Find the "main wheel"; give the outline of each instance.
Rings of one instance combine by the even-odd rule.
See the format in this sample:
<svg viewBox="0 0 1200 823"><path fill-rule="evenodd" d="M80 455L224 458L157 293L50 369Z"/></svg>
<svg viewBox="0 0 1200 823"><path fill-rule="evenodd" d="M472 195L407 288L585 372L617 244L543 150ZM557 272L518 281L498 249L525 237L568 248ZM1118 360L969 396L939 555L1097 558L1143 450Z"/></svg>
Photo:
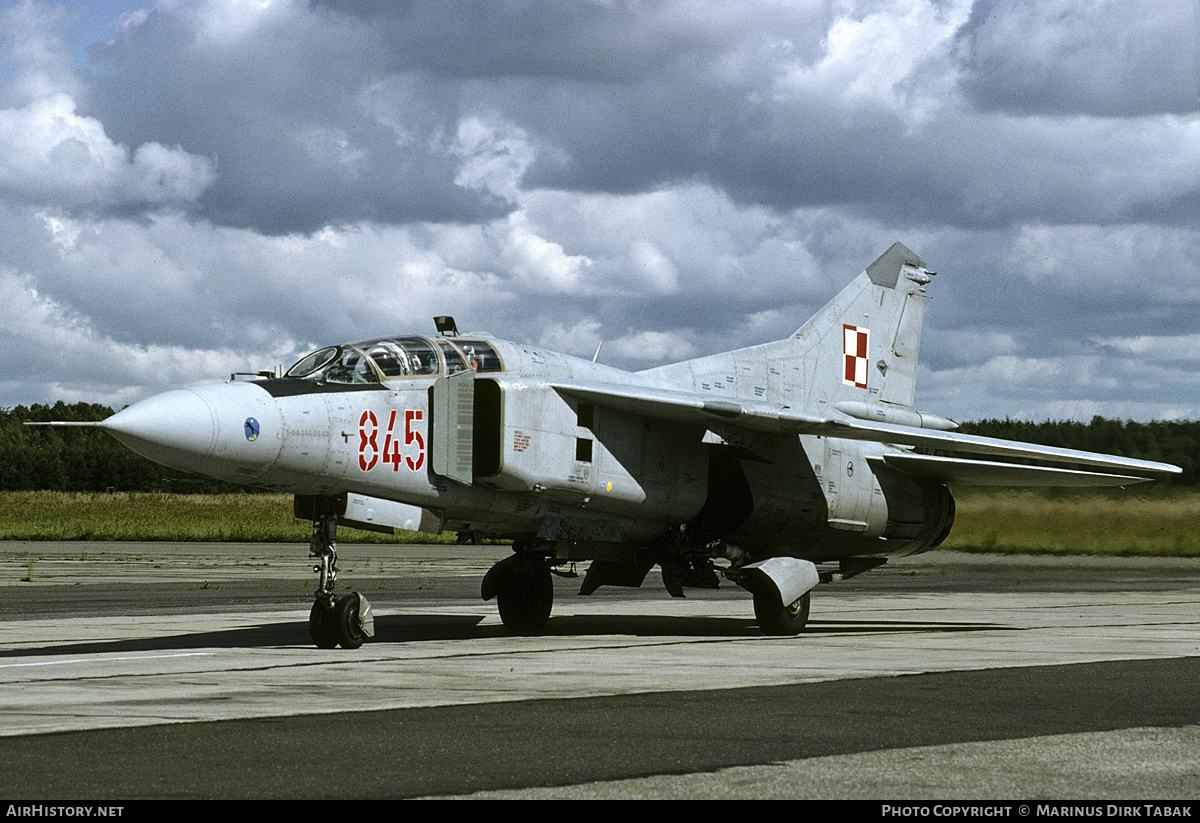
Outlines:
<svg viewBox="0 0 1200 823"><path fill-rule="evenodd" d="M810 604L810 593L807 592L791 605L781 608L769 598L758 595L754 595L754 609L757 622L764 634L775 636L795 636L802 631L808 620Z"/></svg>
<svg viewBox="0 0 1200 823"><path fill-rule="evenodd" d="M309 619L310 636L317 647L323 649L334 649L338 644L338 637L336 627L334 623L334 610L321 601L317 601L313 604Z"/></svg>
<svg viewBox="0 0 1200 823"><path fill-rule="evenodd" d="M366 637L360 618L360 604L358 595L351 594L339 599L333 611L333 623L336 634L337 640L344 649L356 649L362 646Z"/></svg>
<svg viewBox="0 0 1200 823"><path fill-rule="evenodd" d="M540 632L548 621L553 606L553 583L550 570L539 562L515 565L506 570L499 584L496 595L499 614L504 625L512 631L522 634L534 634Z"/></svg>

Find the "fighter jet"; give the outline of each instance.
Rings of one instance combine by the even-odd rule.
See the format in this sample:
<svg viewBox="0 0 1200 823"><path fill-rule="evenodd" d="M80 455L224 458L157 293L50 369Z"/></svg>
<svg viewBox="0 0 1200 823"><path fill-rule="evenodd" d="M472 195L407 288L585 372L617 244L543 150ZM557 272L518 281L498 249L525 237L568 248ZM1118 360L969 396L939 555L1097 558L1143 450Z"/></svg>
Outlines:
<svg viewBox="0 0 1200 823"><path fill-rule="evenodd" d="M413 334L328 346L308 355L281 374L166 392L143 400L96 424L139 454L170 467L294 496L294 514L313 523L310 549L319 579L309 621L312 640L320 648L357 648L374 633L373 609L362 593L336 595L337 526L391 531L397 528L512 540L512 553L485 574L481 596L496 599L501 620L513 632L538 633L551 617L553 577L589 560L580 593L589 595L602 585L639 586L656 565L670 594L682 597L685 587L716 587L721 576L750 592L757 624L768 635L795 635L805 627L813 588L940 545L951 529L956 508L948 485L1124 485L1181 472L1168 464L954 433L956 423L913 407L922 322L933 272L911 250L896 242L788 339L635 372L480 333L459 334L451 317L435 318L436 335Z"/></svg>

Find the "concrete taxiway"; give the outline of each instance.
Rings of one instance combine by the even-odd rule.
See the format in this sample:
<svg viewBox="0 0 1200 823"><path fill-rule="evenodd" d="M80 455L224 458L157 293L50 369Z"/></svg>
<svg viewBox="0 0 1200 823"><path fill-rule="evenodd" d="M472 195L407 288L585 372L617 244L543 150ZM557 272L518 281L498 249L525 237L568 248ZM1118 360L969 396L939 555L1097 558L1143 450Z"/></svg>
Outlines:
<svg viewBox="0 0 1200 823"><path fill-rule="evenodd" d="M309 644L306 619L313 581L302 545L0 543L0 797L28 799L130 799L146 797L861 797L890 799L999 798L1197 798L1200 786L1200 560L999 557L931 553L816 590L809 629L798 638L764 638L756 629L748 596L730 584L674 601L652 579L640 590L603 589L587 599L575 596L579 580L557 579L554 615L543 637L512 637L478 595L481 576L506 547L342 545L340 582L364 592L375 605L377 638L357 651L320 651Z"/></svg>

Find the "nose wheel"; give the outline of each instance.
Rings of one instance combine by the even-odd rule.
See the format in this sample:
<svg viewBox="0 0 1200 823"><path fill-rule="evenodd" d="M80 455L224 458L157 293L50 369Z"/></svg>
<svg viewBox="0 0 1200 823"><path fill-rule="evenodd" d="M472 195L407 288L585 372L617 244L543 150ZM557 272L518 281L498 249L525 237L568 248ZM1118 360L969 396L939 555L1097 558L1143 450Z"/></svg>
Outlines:
<svg viewBox="0 0 1200 823"><path fill-rule="evenodd" d="M374 635L372 606L364 596L357 592L351 593L333 601L332 605L321 600L314 602L309 618L310 635L317 648L330 649L340 646L345 649L356 649L362 646L366 639Z"/></svg>
<svg viewBox="0 0 1200 823"><path fill-rule="evenodd" d="M319 560L313 569L318 575L318 586L309 618L309 628L312 641L320 649L331 649L340 646L345 649L356 649L362 646L366 639L374 636L373 609L367 598L356 591L337 599L333 593L337 575L336 564L336 515L327 515L314 522L313 536L310 542L310 556Z"/></svg>

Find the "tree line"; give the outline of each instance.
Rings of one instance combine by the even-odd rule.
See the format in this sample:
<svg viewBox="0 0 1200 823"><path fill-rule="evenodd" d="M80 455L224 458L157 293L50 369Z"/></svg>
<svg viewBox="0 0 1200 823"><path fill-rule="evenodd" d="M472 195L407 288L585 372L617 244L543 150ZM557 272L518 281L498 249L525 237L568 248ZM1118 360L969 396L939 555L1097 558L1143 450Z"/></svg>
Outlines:
<svg viewBox="0 0 1200 823"><path fill-rule="evenodd" d="M0 410L0 491L48 490L82 492L125 491L155 491L181 493L228 493L243 488L162 467L136 454L96 428L28 427L25 422L72 421L100 421L114 413L104 405L83 403L67 404L60 401L52 406L38 404ZM959 432L1173 463L1183 469L1182 475L1160 482L1177 486L1200 485L1200 421L1158 421L1143 423L1096 417L1089 422L1057 421L1033 422L991 419L962 424Z"/></svg>
<svg viewBox="0 0 1200 823"><path fill-rule="evenodd" d="M1157 484L1192 487L1200 484L1200 421L1156 421L1146 422L1124 421L1095 416L1089 422L1067 421L1044 421L1039 423L1007 419L991 419L961 424L959 431L964 433L1170 463L1182 467L1182 474L1169 479L1158 480Z"/></svg>
<svg viewBox="0 0 1200 823"><path fill-rule="evenodd" d="M39 404L0 410L0 491L59 491L76 492L143 491L182 493L223 493L241 491L240 487L163 467L131 451L102 430L91 428L25 426L26 422L91 422L103 420L115 412L104 405L83 403L67 404L60 401L51 406Z"/></svg>

